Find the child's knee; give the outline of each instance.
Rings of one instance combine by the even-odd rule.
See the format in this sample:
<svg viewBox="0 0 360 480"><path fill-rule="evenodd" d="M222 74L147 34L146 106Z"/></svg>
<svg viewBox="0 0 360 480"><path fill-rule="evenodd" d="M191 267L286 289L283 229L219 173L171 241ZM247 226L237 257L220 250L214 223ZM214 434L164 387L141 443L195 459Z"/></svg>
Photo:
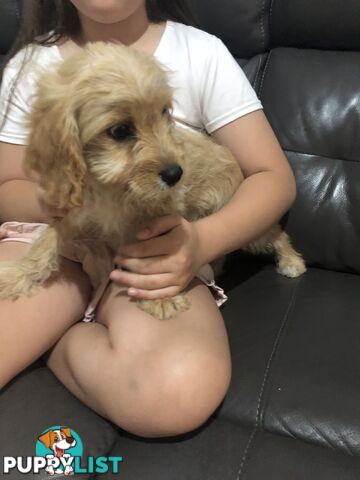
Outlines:
<svg viewBox="0 0 360 480"><path fill-rule="evenodd" d="M175 355L173 351L170 356L156 354L144 356L127 369L122 375L125 380L110 388L113 394L109 396L111 417L112 421L122 428L136 435L147 437L159 437L179 435L194 430L206 422L220 404L226 394L229 386L231 374L228 359L221 359L202 355L197 352L191 355ZM115 371L119 363L114 361L113 364ZM116 373L111 373L111 378L116 378Z"/></svg>

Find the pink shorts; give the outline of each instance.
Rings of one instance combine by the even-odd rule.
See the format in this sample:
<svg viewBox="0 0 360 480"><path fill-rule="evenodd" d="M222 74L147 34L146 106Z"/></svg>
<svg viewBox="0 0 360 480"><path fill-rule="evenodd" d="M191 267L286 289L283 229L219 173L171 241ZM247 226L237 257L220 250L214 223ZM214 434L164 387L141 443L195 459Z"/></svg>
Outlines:
<svg viewBox="0 0 360 480"><path fill-rule="evenodd" d="M89 276L93 288L91 300L87 307L82 321L87 322L91 322L96 321L95 314L96 309L108 285L111 281L109 277L110 272L117 266L113 264L113 256L111 251L104 245L97 244L96 249L92 249L83 242L70 242L62 253L64 257L82 264L82 268ZM7 236L0 240L0 242L13 241L18 241L26 243L32 243L37 237L48 225L43 223L5 222L0 227L6 231ZM228 298L221 287L215 284L214 273L209 263L201 267L196 275L202 282L208 286L219 308Z"/></svg>

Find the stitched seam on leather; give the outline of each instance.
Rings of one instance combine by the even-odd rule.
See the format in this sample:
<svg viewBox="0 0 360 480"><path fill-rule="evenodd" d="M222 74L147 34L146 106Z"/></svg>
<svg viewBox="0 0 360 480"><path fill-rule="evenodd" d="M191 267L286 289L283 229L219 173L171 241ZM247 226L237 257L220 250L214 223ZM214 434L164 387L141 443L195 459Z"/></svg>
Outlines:
<svg viewBox="0 0 360 480"><path fill-rule="evenodd" d="M265 4L266 0L263 0L262 7L262 11L260 23L260 27L262 35L262 40L263 48L265 51L265 30L264 26L265 8Z"/></svg>
<svg viewBox="0 0 360 480"><path fill-rule="evenodd" d="M263 395L265 388L269 375L271 366L278 349L281 342L281 338L282 334L285 329L289 316L289 312L290 312L294 304L298 289L303 277L300 277L295 287L290 301L287 309L285 315L274 344L272 352L269 359L268 364L266 369L262 386L261 391L259 397L258 405L256 417L256 426L258 427L260 422L261 410L261 403L263 399ZM261 423L263 423L262 420L261 418Z"/></svg>
<svg viewBox="0 0 360 480"><path fill-rule="evenodd" d="M238 474L236 478L236 480L240 480L240 476L243 472L244 464L245 466L245 461L247 457L247 453L250 448L250 447L252 444L253 439L257 430L257 427L255 427L252 432L250 436L249 440L247 444L239 467Z"/></svg>
<svg viewBox="0 0 360 480"><path fill-rule="evenodd" d="M270 51L267 58L264 70L262 77L262 78L259 91L259 97L261 96L264 80L266 75L269 63L272 52L273 51Z"/></svg>
<svg viewBox="0 0 360 480"><path fill-rule="evenodd" d="M15 2L15 13L18 20L20 21L20 17L19 6L18 0L16 1Z"/></svg>
<svg viewBox="0 0 360 480"><path fill-rule="evenodd" d="M271 0L269 12L269 43L271 46L271 37L272 37L271 33L272 29L272 25L271 23L273 10L274 0Z"/></svg>
<svg viewBox="0 0 360 480"><path fill-rule="evenodd" d="M261 57L259 54L259 58L256 74L254 84L255 89L256 89L258 77L259 75L261 63Z"/></svg>
<svg viewBox="0 0 360 480"><path fill-rule="evenodd" d="M262 402L264 392L267 381L273 361L279 347L282 334L285 329L289 316L289 312L293 306L299 286L302 280L301 276L295 287L287 309L284 315L284 318L281 325L274 343L273 348L268 361L258 399L257 409L255 422L255 426L249 440L243 455L236 480L240 480L245 464L247 454L252 444L255 434L259 427L260 419L261 402Z"/></svg>
<svg viewBox="0 0 360 480"><path fill-rule="evenodd" d="M337 158L335 157L331 157L326 155L313 153L303 152L289 149L283 148L283 151L286 152L298 154L303 155L318 157L324 158L337 161L348 162L360 163L359 160Z"/></svg>

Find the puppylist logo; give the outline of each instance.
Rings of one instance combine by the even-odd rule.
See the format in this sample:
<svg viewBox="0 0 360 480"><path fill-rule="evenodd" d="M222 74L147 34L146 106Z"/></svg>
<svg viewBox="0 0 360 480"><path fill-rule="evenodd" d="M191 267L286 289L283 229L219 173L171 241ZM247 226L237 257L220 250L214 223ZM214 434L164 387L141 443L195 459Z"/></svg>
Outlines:
<svg viewBox="0 0 360 480"><path fill-rule="evenodd" d="M81 460L83 453L83 445L79 436L73 429L63 426L53 426L43 431L37 439L35 452L35 456L21 456L15 457L7 456L3 457L3 474L9 474L17 471L22 474L37 473L43 470L50 476L54 476L59 477L85 473L98 474L110 472L113 473L119 473L119 465L122 461L122 457L111 456L107 457L102 456L96 457L91 456L87 457L86 465L81 465Z"/></svg>

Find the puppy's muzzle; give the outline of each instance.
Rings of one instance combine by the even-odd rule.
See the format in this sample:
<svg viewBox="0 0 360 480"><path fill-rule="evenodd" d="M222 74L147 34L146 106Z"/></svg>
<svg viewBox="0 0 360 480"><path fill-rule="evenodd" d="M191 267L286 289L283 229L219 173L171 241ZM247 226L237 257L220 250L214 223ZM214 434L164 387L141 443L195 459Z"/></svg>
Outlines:
<svg viewBox="0 0 360 480"><path fill-rule="evenodd" d="M159 172L159 175L164 182L169 186L172 186L176 184L180 179L183 173L183 171L181 167L177 164L173 164L168 166L164 169Z"/></svg>

